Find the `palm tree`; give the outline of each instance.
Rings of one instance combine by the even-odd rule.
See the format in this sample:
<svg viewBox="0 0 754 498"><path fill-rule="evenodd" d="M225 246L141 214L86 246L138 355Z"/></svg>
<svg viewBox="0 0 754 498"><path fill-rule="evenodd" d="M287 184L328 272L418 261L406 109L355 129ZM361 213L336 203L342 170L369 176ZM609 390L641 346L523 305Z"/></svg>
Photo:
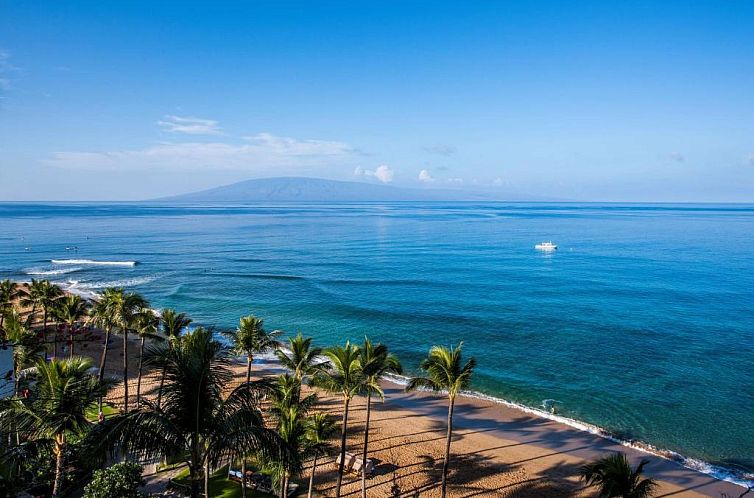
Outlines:
<svg viewBox="0 0 754 498"><path fill-rule="evenodd" d="M264 328L263 320L251 315L240 318L239 327L234 331L224 333L232 342L235 354L244 354L247 358L247 368L246 383L250 382L253 355L263 353L278 346L278 342L276 338L278 331L267 332Z"/></svg>
<svg viewBox="0 0 754 498"><path fill-rule="evenodd" d="M142 368L144 355L144 348L146 339L159 340L163 339L158 333L158 329L160 321L159 317L150 308L143 308L138 311L134 317L133 325L135 331L140 338L137 389L136 394L137 406L139 406L141 399Z"/></svg>
<svg viewBox="0 0 754 498"><path fill-rule="evenodd" d="M279 409L277 428L278 434L289 450L282 454L283 458L271 460L271 468L277 471L280 490L280 498L286 498L290 479L301 472L303 467L303 455L306 444L306 429L304 423L304 411L301 406L293 404Z"/></svg>
<svg viewBox="0 0 754 498"><path fill-rule="evenodd" d="M288 488L290 478L301 473L303 469L303 457L307 447L305 422L304 418L315 404L317 400L316 394L312 393L301 400L301 384L292 374L286 373L278 376L275 382L267 391L270 404L269 413L276 422L277 430L279 435L288 448L288 454L273 457L265 462L266 466L275 476L280 489L281 497ZM245 475L245 461L242 461L242 474Z"/></svg>
<svg viewBox="0 0 754 498"><path fill-rule="evenodd" d="M13 308L13 304L16 298L19 297L19 285L8 279L7 279L0 282L0 329L4 328L3 327L5 317Z"/></svg>
<svg viewBox="0 0 754 498"><path fill-rule="evenodd" d="M161 313L161 321L163 333L170 343L173 343L179 339L184 331L193 321L184 313L179 313L173 309L163 309Z"/></svg>
<svg viewBox="0 0 754 498"><path fill-rule="evenodd" d="M164 309L161 313L162 330L164 335L168 341L168 347L172 348L179 339L184 329L190 325L192 321L185 313L179 313L172 309ZM161 405L162 395L165 378L165 370L163 369L158 391L157 404L159 407Z"/></svg>
<svg viewBox="0 0 754 498"><path fill-rule="evenodd" d="M318 458L326 453L331 446L329 441L337 430L337 426L333 417L325 413L316 413L308 418L306 422L307 453L313 456L312 468L309 483L307 498L312 498L313 485L317 464Z"/></svg>
<svg viewBox="0 0 754 498"><path fill-rule="evenodd" d="M76 323L84 317L88 311L88 303L84 299L77 295L67 295L59 300L54 310L55 317L61 322L65 323L69 333L70 339L70 346L69 357L74 357L74 332Z"/></svg>
<svg viewBox="0 0 754 498"><path fill-rule="evenodd" d="M625 454L619 452L601 458L583 466L579 473L581 479L589 486L596 486L600 489L598 496L602 498L649 498L653 496L657 486L656 482L650 478L642 478L643 469L650 461L644 458L636 468L632 468Z"/></svg>
<svg viewBox="0 0 754 498"><path fill-rule="evenodd" d="M340 498L345 459L348 414L350 402L354 396L364 389L364 378L360 361L360 352L358 346L348 342L343 346L337 346L326 349L325 354L329 361L323 368L315 374L314 381L315 385L319 386L331 392L341 394L343 401L343 409L341 433L340 462L338 468L338 476L336 488L336 498Z"/></svg>
<svg viewBox="0 0 754 498"><path fill-rule="evenodd" d="M52 493L54 497L59 496L65 476L65 459L68 437L84 435L92 424L87 418L87 412L107 390L108 385L100 382L95 374L88 372L92 366L91 360L79 357L71 359L61 360L56 359L50 362L38 361L35 366L37 382L35 395L28 400L13 399L0 414L0 424L14 424L17 431L31 440L52 440L56 462L54 483Z"/></svg>
<svg viewBox="0 0 754 498"><path fill-rule="evenodd" d="M213 338L212 331L199 327L186 335L172 347L154 346L148 348L146 361L151 365L166 370L166 387L162 407L145 400L140 408L107 419L93 430L88 441L92 452L105 449L120 449L144 458L165 457L169 456L182 458L188 466L192 497L198 497L201 477L205 476L205 489L210 468L223 461L254 452L259 452L266 455L284 451L284 447L274 431L266 428L259 404L260 393L254 384L242 384L225 397L223 393L233 380L232 362L227 348Z"/></svg>
<svg viewBox="0 0 754 498"><path fill-rule="evenodd" d="M6 337L13 349L13 368L15 385L14 390L14 395L18 397L19 393L20 373L23 368L35 362L42 356L44 349L43 345L39 341L37 335L27 328L21 319L20 315L15 311L8 314L5 324L5 331Z"/></svg>
<svg viewBox="0 0 754 498"><path fill-rule="evenodd" d="M138 311L148 306L147 301L139 294L132 292L126 292L122 289L117 289L113 296L111 303L116 324L123 338L123 382L124 392L123 396L124 404L124 411L128 413L129 407L128 366L128 334L130 329L133 328L135 317Z"/></svg>
<svg viewBox="0 0 754 498"><path fill-rule="evenodd" d="M299 407L301 411L305 414L317 403L317 396L314 392L301 399L301 384L295 377L287 373L278 376L267 394L270 401L270 406L269 410L272 417L276 419L280 418L280 413L292 406Z"/></svg>
<svg viewBox="0 0 754 498"><path fill-rule="evenodd" d="M45 345L47 342L47 325L49 314L55 305L55 301L64 295L62 289L57 285L53 284L46 280L39 280L33 279L26 294L22 296L21 303L24 306L31 306L31 314L34 315L37 309L41 309L43 314L43 332ZM54 356L57 357L57 333L54 343ZM47 357L47 352L45 352L45 360Z"/></svg>
<svg viewBox="0 0 754 498"><path fill-rule="evenodd" d="M273 472L279 485L281 498L286 496L290 479L295 475L300 474L303 469L303 459L307 447L305 417L316 402L316 394L310 394L301 400L301 383L291 374L286 373L278 376L273 388L269 390L270 413L276 424L278 433L283 442L287 445L288 453L281 455L282 458L271 458L266 461L266 467Z"/></svg>
<svg viewBox="0 0 754 498"><path fill-rule="evenodd" d="M103 291L102 297L94 304L91 314L91 319L95 325L105 331L103 350L100 361L98 377L101 382L104 377L104 373L109 347L109 342L112 331L116 324L115 310L113 304L119 290L115 288L108 288ZM101 401L100 403L100 412L101 410Z"/></svg>
<svg viewBox="0 0 754 498"><path fill-rule="evenodd" d="M362 461L362 498L366 498L366 464L368 453L368 444L372 394L375 394L384 400L384 393L381 387L380 382L385 375L390 373L397 374L402 374L402 367L397 357L389 352L386 346L382 344L373 344L366 336L360 351L360 362L365 381L365 388L367 396L367 404Z"/></svg>
<svg viewBox="0 0 754 498"><path fill-rule="evenodd" d="M303 383L304 378L317 372L318 358L322 353L322 349L318 347L312 347L312 337L304 337L300 332L294 337L288 339L288 348L290 352L278 348L275 352L277 358L284 367L291 371L299 383Z"/></svg>
<svg viewBox="0 0 754 498"><path fill-rule="evenodd" d="M422 361L420 368L427 373L427 377L415 377L410 380L405 391L411 391L421 388L428 389L436 392L443 391L447 393L448 399L447 433L445 455L442 473L441 498L445 498L446 492L453 424L453 414L455 399L460 392L468 388L473 371L476 365L476 360L472 357L466 363L462 364L462 342L457 347L449 349L441 346L434 346L430 350L427 358Z"/></svg>

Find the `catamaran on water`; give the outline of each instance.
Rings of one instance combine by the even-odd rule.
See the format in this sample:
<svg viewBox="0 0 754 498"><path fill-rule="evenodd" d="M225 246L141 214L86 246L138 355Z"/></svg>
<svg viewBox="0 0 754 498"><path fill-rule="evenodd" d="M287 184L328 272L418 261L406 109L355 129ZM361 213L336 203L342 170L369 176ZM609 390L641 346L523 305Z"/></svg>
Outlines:
<svg viewBox="0 0 754 498"><path fill-rule="evenodd" d="M557 249L557 245L555 244L551 241L546 241L548 242L542 242L535 245L535 249L543 251L553 251Z"/></svg>

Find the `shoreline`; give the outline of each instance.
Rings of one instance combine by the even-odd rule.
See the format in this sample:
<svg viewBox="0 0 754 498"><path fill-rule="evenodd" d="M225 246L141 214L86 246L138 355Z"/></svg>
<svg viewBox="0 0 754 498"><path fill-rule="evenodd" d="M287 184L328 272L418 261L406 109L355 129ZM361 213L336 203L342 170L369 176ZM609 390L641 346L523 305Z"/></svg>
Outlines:
<svg viewBox="0 0 754 498"><path fill-rule="evenodd" d="M638 439L624 439L607 429L595 424L566 416L550 413L543 409L480 392L474 391L465 391L463 396L473 399L485 400L515 409L525 413L560 423L578 430L592 434L629 448L660 458L677 463L691 470L712 476L716 479L732 483L743 488L754 485L754 470L750 472L712 463L703 459L687 456L681 452L662 448L649 442ZM75 279L57 283L62 286L66 292L79 295L83 298L96 301L101 295L93 290L78 287L79 282ZM405 384L406 379L396 376L391 376L393 381L398 385ZM108 262L108 264L137 264L138 262Z"/></svg>
<svg viewBox="0 0 754 498"><path fill-rule="evenodd" d="M701 476L705 476L713 480L701 485L705 487L713 487L720 482L725 489L709 496L719 497L722 492L737 492L735 496L748 487L754 487L754 479L747 479L733 470L701 460L692 458L670 450L664 450L642 441L621 439L607 430L596 425L574 419L475 391L463 391L458 398L454 427L465 428L462 421L464 405L471 405L473 410L478 410L483 403L501 407L515 418L522 415L549 422L553 432L566 428L601 440L609 444L594 444L595 448L605 447L602 453L613 451L625 451L630 458L638 461L637 454L664 462L663 480L683 482L698 481ZM388 391L396 398L414 399L414 395L437 399L442 406L445 399L442 395L427 392L405 393L404 388L407 382L407 377L390 374L382 382L387 403ZM272 354L264 354L255 358L255 365L278 370L283 368ZM493 417L492 424L505 424L503 417ZM441 421L446 416L442 412ZM542 426L535 422L534 426ZM649 475L654 474L648 469ZM685 477L684 473L692 474Z"/></svg>
<svg viewBox="0 0 754 498"><path fill-rule="evenodd" d="M519 432L524 433L536 430L539 436L536 441L522 437L513 437L517 444L557 449L584 462L610 451L624 451L634 461L647 456L654 462L648 469L648 474L681 489L673 495L688 489L695 489L693 496L713 496L717 498L724 492L737 496L753 481L747 481L730 469L686 457L674 452L658 449L646 443L622 440L601 427L482 393L465 390L459 398L455 427L459 430L474 429L499 433L497 438L510 440L509 420L516 421L513 433ZM392 376L384 382L386 397L385 405L390 404L425 418L444 420L446 407L444 396L425 392L403 393L406 377ZM255 361L257 375L266 370L278 371L282 369L273 354L258 355ZM561 448L564 434L580 443L577 447ZM481 421L472 414L484 411L489 416ZM136 338L131 338L130 344L135 345ZM76 289L66 289L71 293L76 293ZM113 353L118 349L116 340ZM115 359L110 355L108 363Z"/></svg>
<svg viewBox="0 0 754 498"><path fill-rule="evenodd" d="M650 459L645 474L658 480L658 497L719 498L725 493L731 497L738 497L745 489L739 485L683 465L677 461L608 439L603 435L542 416L534 410L528 410L514 404L480 398L465 391L456 402L449 497L566 497L579 498L593 496L591 490L583 488L577 477L578 468L586 462L615 451L623 451L634 465L644 458ZM447 411L447 398L440 394L421 392L406 393L399 383L388 380L382 382L385 393L385 401L373 400L370 439L370 458L376 460L379 471L368 482L369 496L390 496L389 489L397 482L410 497L413 490L421 491L421 496L435 497L439 463L442 459ZM356 396L349 415L348 452L361 454L365 399ZM318 468L314 486L325 496L332 496L336 476L334 462L335 455L331 454ZM278 375L285 370L271 353L255 357L252 374L256 378ZM340 422L342 404L339 397L317 389L319 411L329 412ZM112 345L107 367L108 375L120 376L118 357L123 342L116 340ZM344 481L345 496L356 496L360 488L360 477L349 474ZM157 374L148 370L143 381L143 395L153 395L157 385ZM233 368L239 381L245 374L245 357L233 356ZM119 407L122 386L119 382L107 399ZM138 347L136 339L130 338L129 349ZM99 353L96 348L83 353L90 355ZM132 369L129 384L135 387ZM301 479L308 479L308 466ZM129 358L135 368L136 355Z"/></svg>
<svg viewBox="0 0 754 498"><path fill-rule="evenodd" d="M678 452L659 448L649 443L639 440L624 440L608 430L597 425L564 416L551 413L516 402L475 391L462 391L459 396L471 402L482 401L493 403L529 415L556 423L606 440L632 450L677 464L688 470L710 476L718 481L727 482L744 489L748 487L754 487L754 475L749 479L734 470L699 459L688 457ZM402 389L408 380L395 375L391 375L383 384L396 386Z"/></svg>

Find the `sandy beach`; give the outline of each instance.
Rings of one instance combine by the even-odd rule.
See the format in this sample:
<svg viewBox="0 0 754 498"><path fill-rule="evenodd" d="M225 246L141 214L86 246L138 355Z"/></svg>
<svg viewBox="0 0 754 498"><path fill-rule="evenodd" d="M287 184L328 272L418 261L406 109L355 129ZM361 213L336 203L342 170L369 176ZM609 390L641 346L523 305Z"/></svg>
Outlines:
<svg viewBox="0 0 754 498"><path fill-rule="evenodd" d="M593 496L593 491L584 489L575 477L579 467L587 461L611 451L625 451L634 462L648 457L647 473L660 481L659 497L737 497L746 489L684 467L677 463L614 443L602 437L495 402L465 397L457 401L448 496L457 497L565 497ZM369 496L379 497L396 496L438 497L445 431L446 398L429 393L404 393L401 385L385 382L385 402L374 401L370 438L370 457L376 461L376 473L367 482ZM348 451L358 454L362 447L365 407L363 398L355 398L350 412ZM318 465L315 486L323 496L334 496L336 470L332 456ZM108 374L117 379L122 375L122 337L114 335L107 366ZM129 354L130 371L133 378L129 383L131 402L135 403L138 342L131 339ZM254 376L276 375L282 371L277 363L266 358L254 364ZM320 408L340 417L340 399L320 392ZM344 496L359 496L361 479L353 473L344 480ZM142 381L142 392L154 394L158 384L158 374L149 371ZM122 405L122 387L118 384L107 399L116 406ZM239 383L245 375L245 363L240 359L237 367ZM92 343L85 351L90 355L102 349ZM310 470L308 466L303 477L308 478Z"/></svg>

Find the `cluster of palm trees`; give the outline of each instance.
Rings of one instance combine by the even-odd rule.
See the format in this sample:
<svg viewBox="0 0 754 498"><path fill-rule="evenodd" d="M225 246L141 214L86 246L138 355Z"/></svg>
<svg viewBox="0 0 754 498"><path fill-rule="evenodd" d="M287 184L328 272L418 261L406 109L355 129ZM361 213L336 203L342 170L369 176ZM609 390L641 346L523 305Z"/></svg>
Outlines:
<svg viewBox="0 0 754 498"><path fill-rule="evenodd" d="M325 348L315 347L312 339L299 334L281 342L279 331L267 331L262 320L251 315L242 317L236 330L219 333L201 326L188 330L192 322L185 314L169 309L155 313L141 295L121 289L106 289L98 300L91 304L77 296L67 295L51 282L35 280L25 288L8 281L0 282L0 331L5 342L13 347L14 396L0 402L0 464L20 470L24 454L51 455L53 464L52 496L62 496L74 462L82 467L100 465L108 458L144 460L166 458L187 464L191 497L199 496L202 483L207 497L211 472L224 465L240 462L244 477L249 462L272 476L281 497L286 496L292 480L302 476L306 461L310 462L308 494L311 498L317 466L330 451L338 427L335 418L319 409L315 386L339 397L342 403L336 497L342 494L348 439L349 410L355 397L364 397L366 410L361 455L361 497L365 498L372 398L384 398L382 382L386 375L404 372L398 358L384 346L365 337L362 344L351 343ZM422 375L411 378L406 389L443 392L448 400L446 444L442 470L441 496L445 498L450 461L454 409L457 396L469 387L476 364L473 358L464 361L461 344L452 348L433 346L419 367ZM593 463L581 470L586 483L600 487L602 496L649 497L656 484L640 477L644 463L636 470L618 456ZM111 334L123 336L123 402L121 412L102 420L103 399L115 383L104 376ZM81 321L91 322L105 333L98 369L91 360L74 355L74 332ZM272 351L287 372L274 378L252 379L254 357ZM48 358L48 328L50 321L64 324L70 334L68 359L58 358L57 333L53 342L53 359ZM138 335L138 368L134 408L129 405L128 334ZM160 375L156 395L142 396L142 378L145 368ZM237 354L246 359L245 377L240 381L234 377L233 360ZM29 385L22 396L19 386L22 379ZM14 303L29 311L26 320ZM41 319L41 334L33 330ZM100 417L91 417L98 406Z"/></svg>
<svg viewBox="0 0 754 498"><path fill-rule="evenodd" d="M337 424L330 415L315 411L317 395L301 393L307 382L342 397L340 452L336 496L341 496L347 440L349 409L354 396L366 397L366 419L361 456L361 493L365 498L371 408L373 397L384 397L380 382L387 373L402 374L401 364L385 345L372 343L367 337L361 345L350 343L325 349L313 346L312 339L298 334L281 344L278 331L267 332L261 319L251 316L242 317L236 330L222 333L231 345L226 347L211 330L198 327L186 333L192 319L169 308L156 315L141 295L110 287L93 305L75 295L66 295L59 287L47 281L34 280L26 289L6 280L0 284L4 336L14 347L15 396L0 415L4 421L62 409L62 405L48 406L50 399L83 396L64 406L76 412L62 415L71 424L42 429L29 422L11 424L4 428L15 433L17 439L48 437L55 441L56 468L52 494L58 494L63 487L66 434L86 435L93 448L108 449L145 458L184 456L189 471L193 494L197 494L202 476L206 484L211 469L232 457L241 461L244 476L248 457L252 454L263 468L272 473L283 497L292 478L301 475L307 457L312 461L309 488L311 493L318 462L327 451ZM449 424L456 394L468 384L474 364L473 359L460 368L460 347L454 349L434 348L423 365L429 376L412 380L409 389L421 387L449 392ZM86 407L96 401L101 414L103 399L113 382L104 376L112 333L123 336L123 411L95 426L86 421ZM74 330L83 319L105 331L102 350L96 375L90 361L74 356ZM288 372L273 380L251 381L254 356L272 350ZM54 360L47 359L48 327L51 320L64 324L71 335L68 361L57 358L57 333L53 343ZM128 334L139 336L139 353L135 410L129 404ZM155 401L142 396L142 379L144 366L160 372L160 382ZM231 392L226 392L232 380L231 353L246 357L246 380ZM29 379L36 380L37 393L27 399L17 395L21 368L32 366ZM15 301L30 311L25 321L11 304ZM42 341L32 330L33 321L42 319ZM69 385L89 385L87 391L67 390ZM50 385L39 382L54 379L48 372L54 371L60 380ZM447 468L445 464L442 488L445 494ZM40 397L43 388L56 395ZM448 457L452 427L448 426ZM274 428L265 426L265 417L272 421Z"/></svg>

